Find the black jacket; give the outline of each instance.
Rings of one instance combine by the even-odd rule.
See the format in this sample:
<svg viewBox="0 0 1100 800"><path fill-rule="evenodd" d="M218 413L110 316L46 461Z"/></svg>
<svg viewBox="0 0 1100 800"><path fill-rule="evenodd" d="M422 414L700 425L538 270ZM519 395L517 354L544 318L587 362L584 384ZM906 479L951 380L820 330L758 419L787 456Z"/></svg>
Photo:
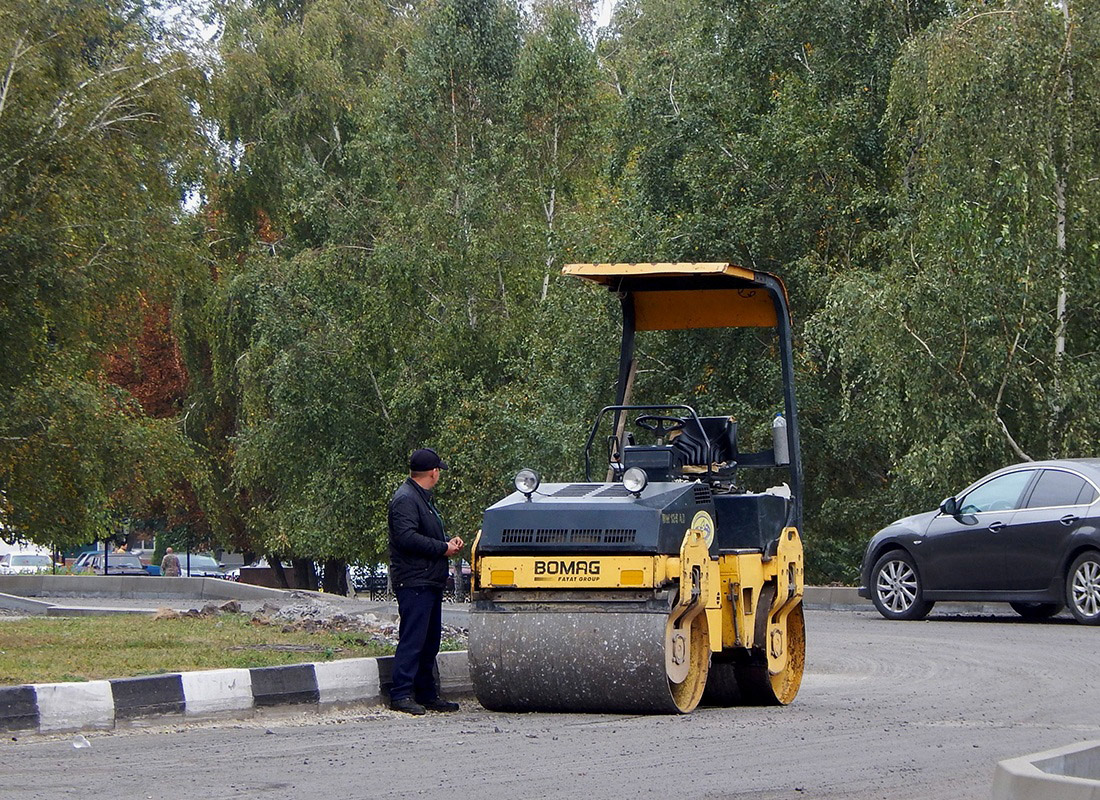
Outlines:
<svg viewBox="0 0 1100 800"><path fill-rule="evenodd" d="M448 547L442 521L431 502L431 494L409 478L397 490L390 501L388 517L390 556L390 577L395 588L423 586L445 587L449 566L446 553Z"/></svg>

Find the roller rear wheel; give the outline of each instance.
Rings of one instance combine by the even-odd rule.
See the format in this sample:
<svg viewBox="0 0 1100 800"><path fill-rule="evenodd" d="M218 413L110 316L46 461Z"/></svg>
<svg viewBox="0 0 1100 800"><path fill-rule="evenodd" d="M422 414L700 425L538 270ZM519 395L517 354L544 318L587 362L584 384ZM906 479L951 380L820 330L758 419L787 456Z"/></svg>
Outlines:
<svg viewBox="0 0 1100 800"><path fill-rule="evenodd" d="M737 665L735 661L735 656L728 651L712 654L707 680L706 687L701 703L708 706L729 707L742 704L742 697L737 678Z"/></svg>

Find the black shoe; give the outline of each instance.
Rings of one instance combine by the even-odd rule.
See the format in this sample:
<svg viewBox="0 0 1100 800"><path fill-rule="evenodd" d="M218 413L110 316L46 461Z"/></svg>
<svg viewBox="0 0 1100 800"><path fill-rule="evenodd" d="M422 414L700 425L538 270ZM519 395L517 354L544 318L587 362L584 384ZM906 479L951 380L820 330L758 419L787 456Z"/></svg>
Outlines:
<svg viewBox="0 0 1100 800"><path fill-rule="evenodd" d="M422 705L424 709L437 712L451 712L458 711L460 707L458 703L445 700L437 697L431 700L422 701Z"/></svg>
<svg viewBox="0 0 1100 800"><path fill-rule="evenodd" d="M390 709L413 715L423 715L427 712L424 706L418 703L410 697L404 697L406 698L392 699L390 703Z"/></svg>

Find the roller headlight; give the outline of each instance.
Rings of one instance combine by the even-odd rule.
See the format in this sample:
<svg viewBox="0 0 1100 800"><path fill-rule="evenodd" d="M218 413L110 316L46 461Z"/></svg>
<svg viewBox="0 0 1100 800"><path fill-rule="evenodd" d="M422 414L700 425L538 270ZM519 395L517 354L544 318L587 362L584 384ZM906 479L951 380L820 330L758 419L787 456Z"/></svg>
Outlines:
<svg viewBox="0 0 1100 800"><path fill-rule="evenodd" d="M536 491L540 484L540 477L536 472L530 469L522 469L516 475L514 479L514 485L516 490L526 495L529 500L532 495Z"/></svg>
<svg viewBox="0 0 1100 800"><path fill-rule="evenodd" d="M638 496L645 489L648 484L648 475L644 470L638 467L633 467L626 470L622 479L623 486L630 492Z"/></svg>

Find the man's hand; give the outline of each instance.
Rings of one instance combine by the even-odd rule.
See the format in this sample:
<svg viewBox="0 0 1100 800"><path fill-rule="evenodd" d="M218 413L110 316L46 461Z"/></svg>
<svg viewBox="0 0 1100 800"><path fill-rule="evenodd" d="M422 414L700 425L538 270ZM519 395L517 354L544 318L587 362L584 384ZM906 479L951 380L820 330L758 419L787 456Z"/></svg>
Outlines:
<svg viewBox="0 0 1100 800"><path fill-rule="evenodd" d="M456 555L461 550L464 545L464 541L460 537L456 536L449 540L446 553L446 557L450 557Z"/></svg>

